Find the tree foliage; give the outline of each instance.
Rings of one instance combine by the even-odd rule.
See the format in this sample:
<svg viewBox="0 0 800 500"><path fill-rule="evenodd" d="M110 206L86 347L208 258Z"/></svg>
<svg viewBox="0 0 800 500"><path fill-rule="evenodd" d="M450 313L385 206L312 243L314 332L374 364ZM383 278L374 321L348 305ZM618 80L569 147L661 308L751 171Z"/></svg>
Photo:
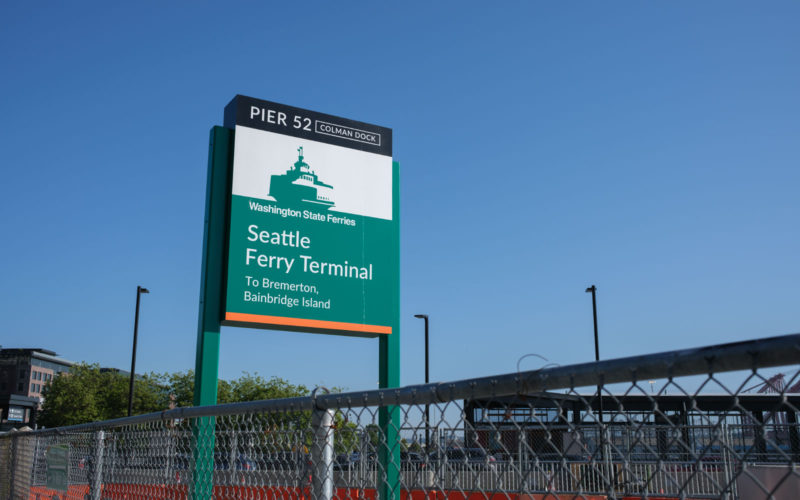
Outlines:
<svg viewBox="0 0 800 500"><path fill-rule="evenodd" d="M265 379L257 374L253 375L246 372L238 379L230 382L230 402L243 401L250 401L306 396L310 394L310 390L306 387L302 385L294 385L278 377L273 377L269 379Z"/></svg>
<svg viewBox="0 0 800 500"><path fill-rule="evenodd" d="M123 417L127 415L129 384L129 377L118 372L102 371L97 364L77 364L66 374L54 378L45 386L43 409L37 420L39 424L47 427L64 426ZM141 414L165 410L175 406L188 407L193 405L194 381L193 371L157 374L151 373L137 378L134 385L133 414ZM239 379L230 381L220 380L218 384L218 402L223 403L303 396L307 396L310 392L306 386L292 384L278 377L264 378L257 374L244 373ZM296 425L305 425L308 418L304 411L285 415L276 424L285 425L292 421Z"/></svg>
<svg viewBox="0 0 800 500"><path fill-rule="evenodd" d="M126 375L112 371L102 371L98 365L79 364L72 367L68 375L55 377L46 386L43 394L44 402L41 414L38 419L38 423L46 427L69 425L127 416L129 384L129 379ZM136 413L145 413L162 410L169 402L169 393L167 388L162 386L155 377L145 375L134 383L133 408Z"/></svg>
<svg viewBox="0 0 800 500"><path fill-rule="evenodd" d="M361 432L356 424L347 420L340 412L336 412L334 416L334 421L335 437L334 441L335 453L339 454L348 453L359 450L360 446Z"/></svg>

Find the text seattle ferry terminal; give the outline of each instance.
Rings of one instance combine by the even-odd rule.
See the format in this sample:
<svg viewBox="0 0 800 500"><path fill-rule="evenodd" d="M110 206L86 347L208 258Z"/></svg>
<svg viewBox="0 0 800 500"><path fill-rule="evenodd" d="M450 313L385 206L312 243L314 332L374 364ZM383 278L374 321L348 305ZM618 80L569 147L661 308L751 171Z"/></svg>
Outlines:
<svg viewBox="0 0 800 500"><path fill-rule="evenodd" d="M297 255L302 261L303 272L315 274L325 274L333 276L366 280L372 280L373 274L373 268L372 263L365 267L352 265L346 260L342 263L336 263L315 261L310 255ZM311 241L308 236L302 236L299 231L270 232L265 230L259 231L259 226L253 224L248 227L248 234L247 241L295 248L310 249ZM296 261L296 257L288 257L272 255L261 253L255 248L245 248L245 266L253 264L263 268L282 270L286 273L290 273Z"/></svg>

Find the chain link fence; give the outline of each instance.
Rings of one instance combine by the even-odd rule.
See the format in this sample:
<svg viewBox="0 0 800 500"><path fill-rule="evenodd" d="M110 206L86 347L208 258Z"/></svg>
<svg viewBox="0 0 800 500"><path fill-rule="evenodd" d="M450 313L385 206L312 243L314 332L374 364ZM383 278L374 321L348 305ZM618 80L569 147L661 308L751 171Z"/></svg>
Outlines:
<svg viewBox="0 0 800 500"><path fill-rule="evenodd" d="M76 426L0 435L0 500L106 500L183 499L332 500L389 498L407 500L503 500L637 498L726 499L800 499L798 411L800 396L787 391L797 382L796 365L800 360L800 334L761 340L451 382L363 392L312 395L307 397L190 408ZM775 384L775 368L790 374L788 383Z"/></svg>

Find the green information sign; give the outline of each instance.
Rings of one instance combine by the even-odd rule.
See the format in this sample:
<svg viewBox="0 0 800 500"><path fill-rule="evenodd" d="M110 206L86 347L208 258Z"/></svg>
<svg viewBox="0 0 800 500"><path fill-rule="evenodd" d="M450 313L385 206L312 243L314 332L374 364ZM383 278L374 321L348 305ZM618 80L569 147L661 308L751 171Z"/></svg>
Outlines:
<svg viewBox="0 0 800 500"><path fill-rule="evenodd" d="M399 165L392 161L392 131L387 128L238 95L225 108L225 127L212 127L210 145L194 396L195 405L216 404L220 325L240 326L379 338L379 386L383 388L399 386ZM385 437L377 453L384 476L378 495L383 500L400 498L399 407L386 406L379 409L379 424ZM192 498L204 500L212 496L215 431L215 417L203 417L195 422L194 483Z"/></svg>
<svg viewBox="0 0 800 500"><path fill-rule="evenodd" d="M47 448L46 453L47 470L46 475L46 487L57 491L68 492L69 452L69 447L65 445L55 445Z"/></svg>
<svg viewBox="0 0 800 500"><path fill-rule="evenodd" d="M390 335L398 312L399 239L394 185L395 170L391 155L391 129L238 95L226 108L225 127L235 130L228 235L226 289L222 324L362 336Z"/></svg>

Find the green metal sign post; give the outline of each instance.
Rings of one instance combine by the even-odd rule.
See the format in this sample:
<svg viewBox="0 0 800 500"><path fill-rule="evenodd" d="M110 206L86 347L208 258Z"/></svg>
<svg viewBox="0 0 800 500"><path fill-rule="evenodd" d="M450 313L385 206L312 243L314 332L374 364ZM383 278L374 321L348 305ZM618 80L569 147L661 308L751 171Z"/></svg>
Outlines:
<svg viewBox="0 0 800 500"><path fill-rule="evenodd" d="M379 384L381 388L399 387L399 164L391 161L391 130L380 127L238 95L226 109L226 126L211 128L196 361L194 405L200 406L217 404L220 325L240 326L379 338ZM379 410L379 422L385 438L379 450L379 460L386 477L379 490L381 500L400 499L399 407L386 407ZM195 421L194 478L191 498L207 500L213 497L215 418L207 417ZM285 169L288 147L295 149L296 161ZM314 160L304 160L310 149Z"/></svg>
<svg viewBox="0 0 800 500"><path fill-rule="evenodd" d="M210 138L201 280L201 286L195 371L194 406L213 405L217 403L217 396L223 268L227 222L226 220L230 163L230 154L233 132L225 128L216 126L211 129ZM192 499L212 499L213 482L215 435L215 417L204 417L196 420L193 429L195 441L194 457L193 492Z"/></svg>
<svg viewBox="0 0 800 500"><path fill-rule="evenodd" d="M386 481L381 484L378 494L381 500L394 500L400 498L400 477L401 451L399 445L400 409L394 406L390 406L379 409L379 423L382 433L385 437L385 445L379 449L379 461L381 466L386 473ZM379 388L400 387L399 307L397 307L393 325L393 335L380 336L379 353ZM393 214L394 220L399 220L399 163L393 162Z"/></svg>

